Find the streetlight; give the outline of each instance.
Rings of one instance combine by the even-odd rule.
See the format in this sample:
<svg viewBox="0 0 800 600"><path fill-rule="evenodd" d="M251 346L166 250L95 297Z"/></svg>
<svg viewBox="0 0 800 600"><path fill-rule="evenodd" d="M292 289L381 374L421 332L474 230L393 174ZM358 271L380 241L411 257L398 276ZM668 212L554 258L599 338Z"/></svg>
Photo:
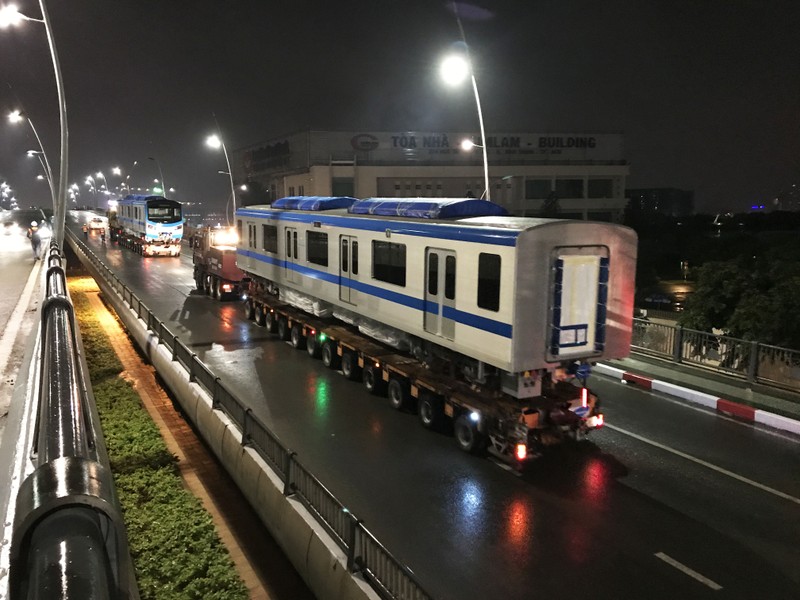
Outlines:
<svg viewBox="0 0 800 600"><path fill-rule="evenodd" d="M464 55L460 54L451 55L445 58L441 66L441 73L444 80L448 85L456 85L462 82L468 76L471 80L472 86L474 93L480 126L481 142L480 146L482 149L484 168L485 190L486 201L490 201L490 193L488 169L488 160L485 136L484 124L480 100L477 85L468 51ZM478 145L473 143L468 149ZM467 149L464 144L462 141L462 148ZM461 27L460 20L459 27Z"/></svg>
<svg viewBox="0 0 800 600"><path fill-rule="evenodd" d="M54 185L52 179L52 175L44 151L28 150L26 154L30 157L37 156L44 172L43 178L47 180L51 193L54 209L55 210L56 197Z"/></svg>
<svg viewBox="0 0 800 600"><path fill-rule="evenodd" d="M153 157L148 157L148 161L149 160L153 161L156 165L158 169L160 177L160 181L163 192L164 197L166 198L167 187L166 187L161 167L158 161Z"/></svg>
<svg viewBox="0 0 800 600"><path fill-rule="evenodd" d="M42 20L29 17L20 13L15 5L8 5L0 9L0 28L5 28L11 25L17 25L22 21L31 21L44 24L46 31L53 64L58 96L60 116L60 136L61 140L60 149L59 192L57 197L58 201L54 207L54 227L55 239L59 246L63 247L63 240L65 223L68 153L68 136L66 106L61 72L51 25L44 0L39 1L42 14Z"/></svg>
<svg viewBox="0 0 800 600"><path fill-rule="evenodd" d="M222 148L228 169L227 173L230 181L232 206L232 213L235 218L235 191L229 158L225 145L221 138L216 134L207 137L206 144L210 147L216 149ZM228 220L228 225L231 225L231 219ZM226 218L228 218L227 211L226 209Z"/></svg>

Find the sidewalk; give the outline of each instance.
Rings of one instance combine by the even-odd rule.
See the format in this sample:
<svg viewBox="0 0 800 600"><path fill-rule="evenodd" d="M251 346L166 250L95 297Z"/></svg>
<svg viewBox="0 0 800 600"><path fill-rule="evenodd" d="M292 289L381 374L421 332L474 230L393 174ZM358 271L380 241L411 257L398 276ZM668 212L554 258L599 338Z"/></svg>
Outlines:
<svg viewBox="0 0 800 600"><path fill-rule="evenodd" d="M626 359L605 362L594 367L596 372L613 377L618 377L625 381L703 405L746 421L755 422L800 435L800 394L752 383L696 367L678 364L641 355L633 355Z"/></svg>

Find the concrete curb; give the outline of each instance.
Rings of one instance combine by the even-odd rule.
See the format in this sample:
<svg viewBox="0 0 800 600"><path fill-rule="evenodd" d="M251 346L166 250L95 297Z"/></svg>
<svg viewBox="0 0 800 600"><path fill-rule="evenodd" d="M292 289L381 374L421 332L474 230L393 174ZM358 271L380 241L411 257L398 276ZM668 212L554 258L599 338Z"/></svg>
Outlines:
<svg viewBox="0 0 800 600"><path fill-rule="evenodd" d="M632 383L649 390L657 391L695 403L747 422L762 424L777 429L800 435L800 421L795 420L746 405L674 384L653 379L649 377L607 365L598 364L593 367L595 372L614 378L619 378L622 382Z"/></svg>

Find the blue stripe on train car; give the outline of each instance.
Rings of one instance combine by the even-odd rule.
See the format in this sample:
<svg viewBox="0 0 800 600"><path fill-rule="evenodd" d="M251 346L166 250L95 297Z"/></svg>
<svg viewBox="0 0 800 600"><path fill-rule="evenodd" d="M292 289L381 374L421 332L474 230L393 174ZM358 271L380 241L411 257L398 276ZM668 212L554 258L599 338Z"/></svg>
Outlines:
<svg viewBox="0 0 800 600"><path fill-rule="evenodd" d="M424 313L427 304L425 300L362 282L348 279L340 280L339 274L333 274L293 263L289 263L292 269L304 276L325 281L337 285L344 285L365 294L369 295L420 311ZM510 339L513 331L512 325L449 307L444 307L444 316L464 325ZM278 258L267 256L248 250L238 249L237 253L242 256L254 259L278 267L287 268L286 261Z"/></svg>

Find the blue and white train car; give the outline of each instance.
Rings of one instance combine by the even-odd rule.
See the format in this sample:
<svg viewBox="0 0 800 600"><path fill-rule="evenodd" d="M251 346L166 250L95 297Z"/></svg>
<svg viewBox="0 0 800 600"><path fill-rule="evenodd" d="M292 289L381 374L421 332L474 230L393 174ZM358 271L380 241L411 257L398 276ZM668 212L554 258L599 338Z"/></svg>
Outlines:
<svg viewBox="0 0 800 600"><path fill-rule="evenodd" d="M147 195L127 195L118 202L115 218L121 234L119 241L144 256L179 256L183 234L182 203L159 196Z"/></svg>
<svg viewBox="0 0 800 600"><path fill-rule="evenodd" d="M637 234L627 227L608 223L511 217L498 204L476 199L391 198L289 197L270 205L239 208L236 213L239 238L237 264L244 272L290 301L300 299L298 306L313 306L314 312L330 308L335 315L369 330L387 328L395 338L406 340L415 354L452 352L469 375L481 377L487 367L499 370L505 391L517 398L534 396L539 374L574 363L627 357L631 339Z"/></svg>

